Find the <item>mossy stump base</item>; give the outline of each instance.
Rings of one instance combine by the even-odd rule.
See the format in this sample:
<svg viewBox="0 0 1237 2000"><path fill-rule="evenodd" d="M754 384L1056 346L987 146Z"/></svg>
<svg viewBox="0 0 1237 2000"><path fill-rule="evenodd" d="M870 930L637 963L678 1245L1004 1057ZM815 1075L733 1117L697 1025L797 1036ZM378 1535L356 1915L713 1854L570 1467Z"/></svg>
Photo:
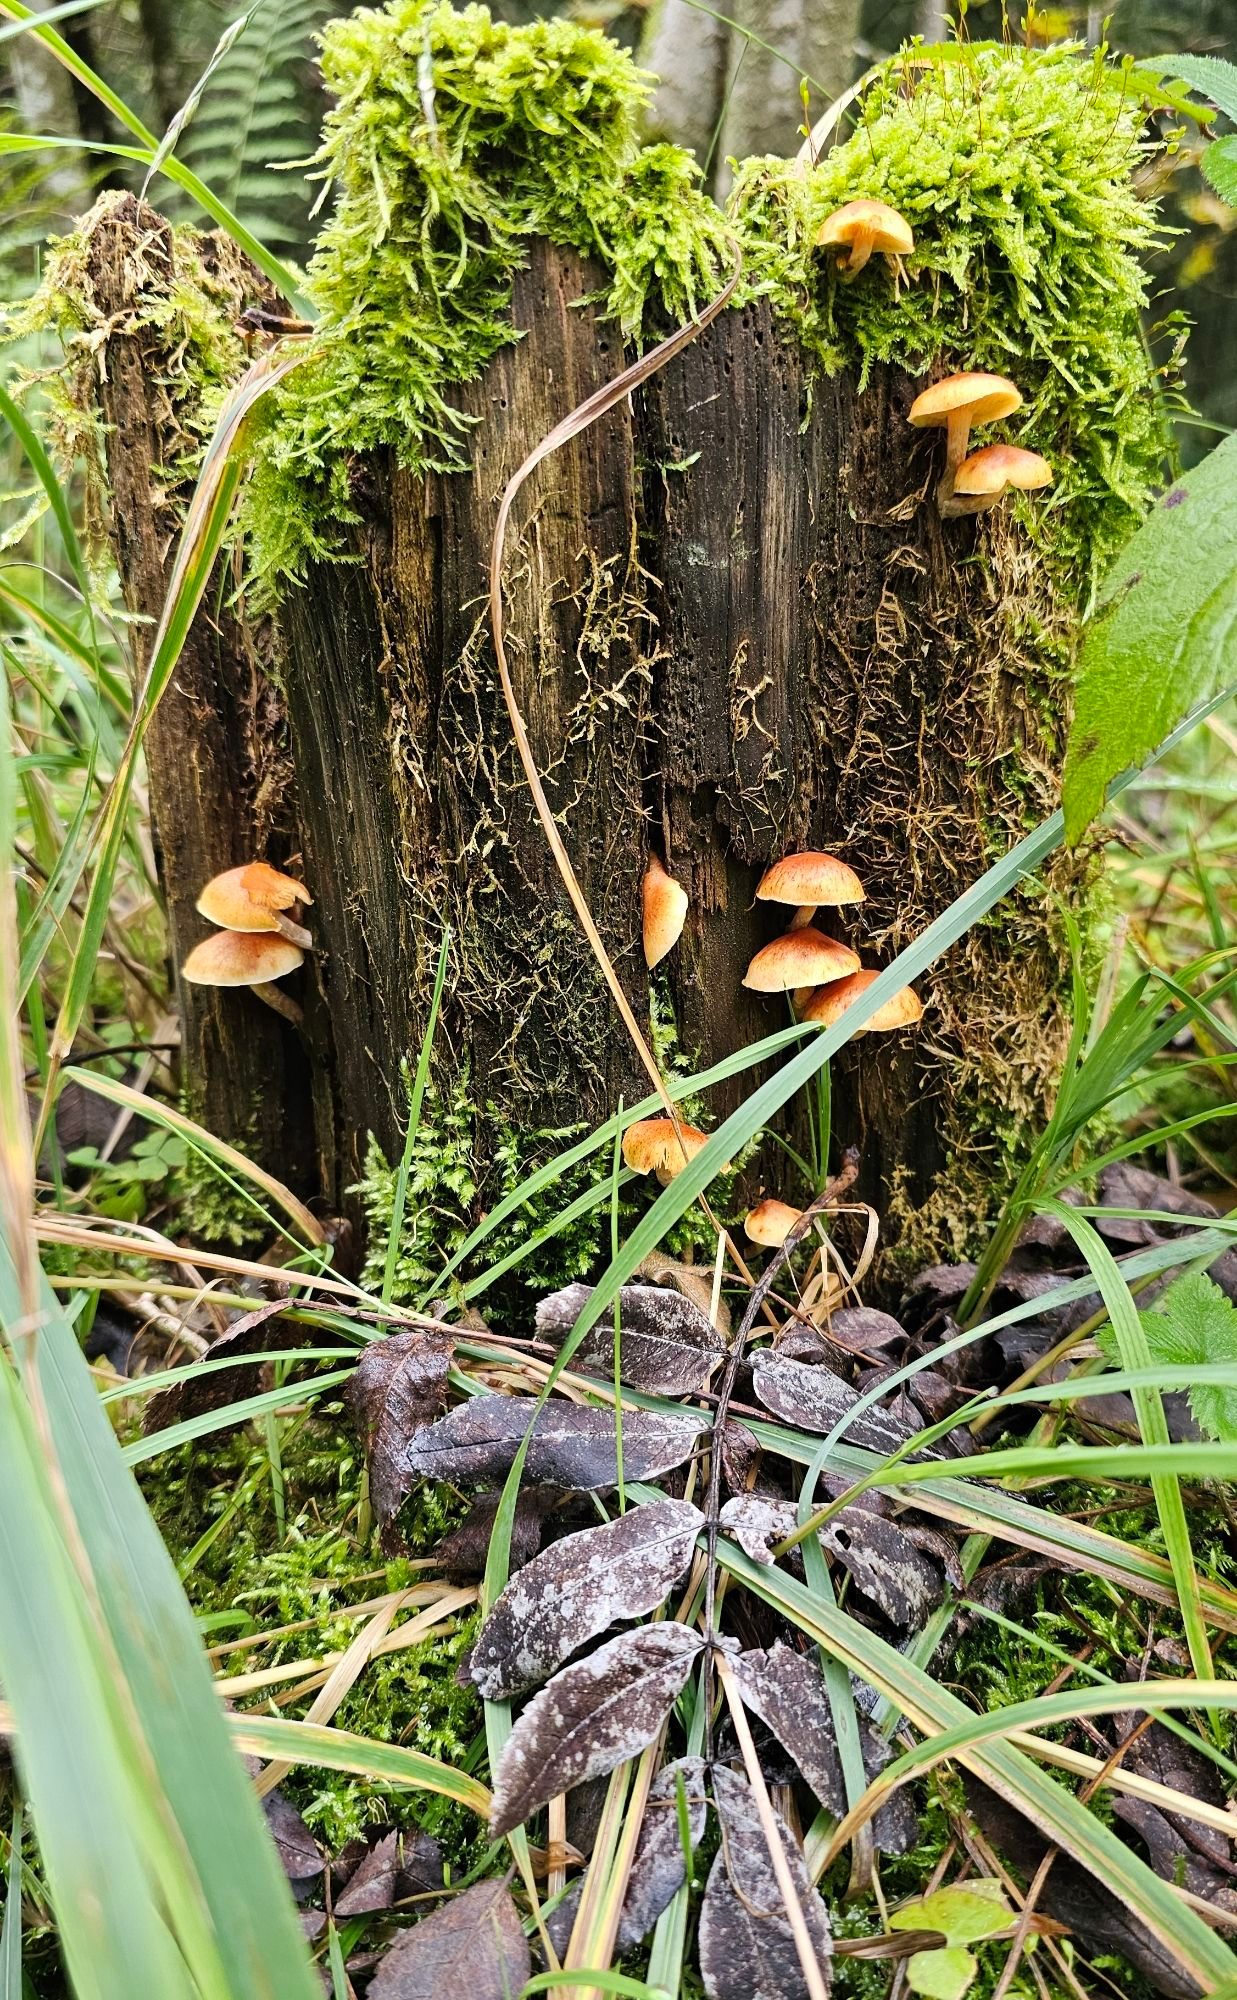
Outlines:
<svg viewBox="0 0 1237 2000"><path fill-rule="evenodd" d="M1053 673L1019 636L1018 603L1035 566L1025 532L1002 516L942 524L932 502L942 443L905 420L919 381L878 367L861 396L846 374L808 386L805 362L759 303L724 315L641 393L551 459L524 489L508 544L507 593L513 672L539 765L593 913L639 1013L649 1006L640 942L640 875L654 847L691 897L684 938L655 976L683 1058L700 1068L784 1024L782 1007L741 989L746 961L780 926L753 890L769 860L800 845L839 851L866 881L867 903L821 920L881 965L1051 805L1053 747L1062 717ZM600 277L567 254L537 243L515 288L515 324L527 330L458 401L472 419L469 472L421 480L378 455L353 466L352 564L323 564L282 605L289 717L318 955L306 1019L315 1057L317 1138L324 1184L338 1195L359 1174L369 1134L397 1157L408 1104L402 1065L415 1061L444 924L453 930L440 1053L468 1069L474 1101L520 1132L593 1121L647 1088L556 876L519 769L492 657L483 593L492 528L501 487L543 431L624 364L618 338L587 301ZM928 976L921 1031L861 1040L835 1063L834 1134L862 1149L861 1189L916 1255L970 1237L1001 1190L1006 1133L1042 1113L1061 1051L1060 956L1044 901L1018 900L995 930L977 930ZM751 1088L750 1074L711 1093L714 1120ZM749 1182L785 1183L784 1156L770 1151Z"/></svg>

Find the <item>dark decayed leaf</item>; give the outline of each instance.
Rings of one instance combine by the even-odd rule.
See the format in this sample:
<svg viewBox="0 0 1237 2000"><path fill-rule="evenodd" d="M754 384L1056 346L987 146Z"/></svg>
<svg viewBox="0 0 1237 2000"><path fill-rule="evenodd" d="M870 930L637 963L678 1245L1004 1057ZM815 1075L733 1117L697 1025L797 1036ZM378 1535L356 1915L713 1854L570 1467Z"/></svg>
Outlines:
<svg viewBox="0 0 1237 2000"><path fill-rule="evenodd" d="M678 1803L680 1783L686 1806L691 1847L698 1846L704 1832L707 1808L704 1779L707 1766L701 1757L685 1757L664 1767L652 1786L623 1905L617 1939L619 1950L626 1950L642 1940L686 1879L686 1860L683 1850Z"/></svg>
<svg viewBox="0 0 1237 2000"><path fill-rule="evenodd" d="M636 1756L657 1735L705 1643L698 1632L676 1623L662 1623L622 1633L582 1661L563 1669L523 1710L505 1746L494 1779L491 1831L495 1838L523 1822L531 1812L551 1798Z"/></svg>
<svg viewBox="0 0 1237 2000"><path fill-rule="evenodd" d="M859 1400L858 1392L825 1367L808 1365L781 1357L767 1350L758 1350L753 1357L753 1385L759 1401L775 1415L796 1428L827 1435ZM844 1434L848 1443L887 1454L901 1446L922 1425L922 1421L896 1421L877 1404L854 1421ZM938 1446L930 1455L941 1456Z"/></svg>
<svg viewBox="0 0 1237 2000"><path fill-rule="evenodd" d="M682 1395L698 1390L725 1353L723 1338L695 1302L678 1291L660 1285L626 1285L619 1290L622 1380L632 1387L651 1393ZM535 1314L538 1331L546 1338L558 1342L567 1336L594 1289L576 1282L541 1301ZM573 1357L572 1369L612 1380L614 1368L614 1335L611 1316L588 1331Z"/></svg>
<svg viewBox="0 0 1237 2000"><path fill-rule="evenodd" d="M347 1917L390 1909L397 1899L397 1882L399 1870L399 1834L393 1830L369 1848L359 1862L342 1891L334 1898L333 1909L336 1917Z"/></svg>
<svg viewBox="0 0 1237 2000"><path fill-rule="evenodd" d="M745 1780L720 1765L713 1770L713 1791L723 1837L706 1886L699 1927L699 1968L709 2000L802 2000L807 1991L796 1945L750 1787ZM777 1820L783 1848L827 1989L831 1982L831 1944L826 1907L810 1884L803 1856L785 1824Z"/></svg>
<svg viewBox="0 0 1237 2000"><path fill-rule="evenodd" d="M721 1448L721 1466L723 1482L729 1491L736 1494L746 1491L761 1456L761 1447L752 1432L736 1419L728 1417L723 1425Z"/></svg>
<svg viewBox="0 0 1237 2000"><path fill-rule="evenodd" d="M531 1976L531 1956L512 1897L503 1881L489 1880L465 1890L401 1935L381 1962L368 1989L369 2000L466 2000L514 2000Z"/></svg>
<svg viewBox="0 0 1237 2000"><path fill-rule="evenodd" d="M332 1863L333 1909L336 1916L350 1916L388 1909L402 1899L444 1889L444 1866L441 1848L435 1839L420 1829L399 1830L391 1828L380 1833L377 1838L350 1841Z"/></svg>
<svg viewBox="0 0 1237 2000"><path fill-rule="evenodd" d="M471 1399L416 1435L408 1452L408 1468L415 1476L482 1486L499 1483L510 1469L519 1446L535 1417L531 1399L491 1395ZM579 1490L595 1490L618 1482L614 1411L557 1401L545 1405L537 1418L524 1467L528 1480ZM691 1456L705 1420L628 1410L623 1416L623 1463L626 1480L654 1480Z"/></svg>
<svg viewBox="0 0 1237 2000"><path fill-rule="evenodd" d="M474 1502L462 1523L436 1546L435 1555L447 1577L473 1578L484 1573L495 1516L502 1497L500 1491L480 1495ZM509 1569L512 1574L530 1561L540 1547L543 1522L556 1497L552 1491L521 1487L517 1500L510 1541Z"/></svg>
<svg viewBox="0 0 1237 2000"><path fill-rule="evenodd" d="M447 1338L412 1329L371 1343L362 1356L346 1396L360 1432L369 1465L370 1499L385 1542L391 1537L394 1520L416 1477L410 1461L410 1447L418 1431L430 1424L445 1408L448 1370L453 1346Z"/></svg>
<svg viewBox="0 0 1237 2000"><path fill-rule="evenodd" d="M1099 1177L1099 1199L1104 1208L1140 1210L1200 1218L1214 1218L1218 1212L1212 1202L1129 1162L1121 1161L1104 1168ZM1175 1233L1171 1224L1153 1223L1140 1217L1102 1216L1096 1218L1096 1226L1101 1234L1113 1242L1138 1246L1149 1244Z"/></svg>
<svg viewBox="0 0 1237 2000"><path fill-rule="evenodd" d="M148 1435L199 1414L215 1410L256 1391L255 1369L238 1365L237 1369L221 1368L200 1375L193 1372L152 1396L147 1404L143 1428ZM209 1347L201 1358L212 1363L259 1352L283 1350L307 1345L304 1328L279 1316L286 1311L286 1300L265 1303L236 1319Z"/></svg>
<svg viewBox="0 0 1237 2000"><path fill-rule="evenodd" d="M618 1623L656 1611L688 1565L705 1517L688 1501L662 1500L628 1510L611 1521L561 1538L524 1567L505 1587L481 1630L470 1658L470 1676L486 1700L506 1700L542 1682L585 1642Z"/></svg>
<svg viewBox="0 0 1237 2000"><path fill-rule="evenodd" d="M847 1507L817 1532L821 1545L850 1575L856 1589L901 1631L918 1630L945 1595L943 1571L900 1526L863 1503L870 1495ZM795 1504L755 1494L733 1496L719 1511L719 1524L756 1561L771 1563L773 1546L795 1531L798 1519Z"/></svg>
<svg viewBox="0 0 1237 2000"><path fill-rule="evenodd" d="M840 1818L846 1808L845 1786L831 1709L816 1654L802 1654L779 1641L765 1651L753 1649L739 1654L730 1663L746 1705L765 1723L795 1762L803 1778L822 1805ZM900 1855L914 1842L917 1829L914 1811L904 1793L897 1794L874 1816L873 1839L881 1852ZM865 1773L871 1781L889 1759L890 1751L883 1738L862 1717L858 1720Z"/></svg>
<svg viewBox="0 0 1237 2000"><path fill-rule="evenodd" d="M905 1330L897 1320L888 1314L873 1308L861 1306L839 1310L831 1315L825 1330L829 1340L848 1351L858 1354L875 1353L906 1338Z"/></svg>
<svg viewBox="0 0 1237 2000"><path fill-rule="evenodd" d="M285 1795L277 1788L263 1798L263 1806L267 1822L285 1873L291 1882L299 1883L323 1874L325 1864L316 1842L304 1820Z"/></svg>

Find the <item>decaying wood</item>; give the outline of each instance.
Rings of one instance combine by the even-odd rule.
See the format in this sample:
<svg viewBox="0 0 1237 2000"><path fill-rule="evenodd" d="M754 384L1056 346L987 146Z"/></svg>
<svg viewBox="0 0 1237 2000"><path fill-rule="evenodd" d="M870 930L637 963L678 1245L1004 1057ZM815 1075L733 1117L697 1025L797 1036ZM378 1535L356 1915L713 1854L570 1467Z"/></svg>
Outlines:
<svg viewBox="0 0 1237 2000"><path fill-rule="evenodd" d="M662 971L682 1052L703 1066L783 1024L781 1008L740 988L745 962L779 925L753 891L768 861L799 844L838 849L868 883L868 902L825 921L881 965L987 865L995 826L1021 831L1026 773L1047 794L1023 662L1012 654L1002 604L1030 557L1000 524L941 523L929 501L937 441L907 425L911 380L877 368L862 395L847 377L815 384L762 305L726 314L641 392L533 475L510 538L506 590L517 692L578 876L633 1003L649 1005L639 938L639 880L651 846L690 893L688 926ZM318 1141L324 1168L354 1179L371 1131L390 1158L398 1150L407 1095L399 1064L415 1057L444 922L454 929L442 1049L467 1070L484 1153L484 1106L517 1131L591 1121L647 1088L558 882L518 769L487 638L483 594L489 540L501 487L537 437L623 364L616 337L587 303L598 274L542 245L515 286L515 320L528 333L459 398L472 418L471 472L423 481L379 456L354 469L356 563L324 565L285 604L290 720L323 953L311 1028L318 1041ZM1054 961L1042 920L1002 954L978 934L928 980L929 1016L919 1036L869 1037L838 1059L836 1131L863 1147L862 1191L905 1221L930 1194L946 1153L965 1140L965 1109L1000 1077L1004 1108L1037 1106L1058 1053ZM752 1087L749 1073L711 1095L719 1117ZM1023 768L1022 793L1005 786L1005 758Z"/></svg>
<svg viewBox="0 0 1237 2000"><path fill-rule="evenodd" d="M256 857L285 861L296 846L284 715L270 672L274 634L269 620L249 620L232 608L237 579L232 566L220 564L145 741L149 791L175 967L209 928L193 907L202 886L214 873ZM179 469L186 447L184 399L195 391L178 373L180 332L165 312L172 275L170 226L152 208L128 195L101 202L90 221L83 271L91 324L82 348L80 389L103 417L111 542L131 625L135 687L148 666L152 633L162 607L190 476ZM181 1069L192 1110L210 1129L243 1146L253 1158L303 1187L310 1166L308 1070L296 1032L249 993L188 987L177 981L182 1024ZM237 311L270 291L258 272L223 237L203 237L198 245L205 269L222 294L235 296Z"/></svg>

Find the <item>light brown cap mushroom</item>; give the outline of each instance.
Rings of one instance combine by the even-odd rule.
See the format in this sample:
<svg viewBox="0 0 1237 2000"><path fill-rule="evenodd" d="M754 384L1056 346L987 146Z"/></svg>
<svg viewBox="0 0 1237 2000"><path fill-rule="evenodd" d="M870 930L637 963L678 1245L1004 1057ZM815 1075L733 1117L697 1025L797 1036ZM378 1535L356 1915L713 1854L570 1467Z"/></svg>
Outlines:
<svg viewBox="0 0 1237 2000"><path fill-rule="evenodd" d="M859 969L859 957L853 950L826 936L811 926L804 926L775 939L755 954L748 967L742 983L745 988L764 993L789 992L842 978Z"/></svg>
<svg viewBox="0 0 1237 2000"><path fill-rule="evenodd" d="M206 987L249 988L263 1001L298 1025L302 1018L300 1007L270 983L296 970L303 962L303 953L297 945L277 934L219 930L211 934L191 950L181 967L181 976L189 983Z"/></svg>
<svg viewBox="0 0 1237 2000"><path fill-rule="evenodd" d="M688 907L688 895L682 887L665 869L656 855L650 855L642 885L643 927L643 948L647 966L651 969L667 955L681 936Z"/></svg>
<svg viewBox="0 0 1237 2000"><path fill-rule="evenodd" d="M824 1026L833 1026L880 975L874 970L861 969L848 976L823 987L812 998L802 1011L802 1020ZM899 990L856 1032L856 1036L870 1031L885 1032L915 1024L922 1018L923 1006L913 988L908 986Z"/></svg>
<svg viewBox="0 0 1237 2000"><path fill-rule="evenodd" d="M939 497L944 499L952 489L952 476L964 458L971 427L1007 416L1021 406L1022 397L1015 384L1001 376L980 372L952 374L916 396L909 412L909 421L918 427L944 426L947 430L946 476Z"/></svg>
<svg viewBox="0 0 1237 2000"><path fill-rule="evenodd" d="M790 1231L800 1219L802 1211L776 1199L769 1198L760 1202L745 1216L744 1231L748 1238L759 1245L775 1248L781 1247Z"/></svg>
<svg viewBox="0 0 1237 2000"><path fill-rule="evenodd" d="M196 903L197 910L209 921L229 931L257 933L279 932L301 948L310 948L312 941L308 932L281 913L298 902L311 901L304 886L260 861L222 872L205 885Z"/></svg>
<svg viewBox="0 0 1237 2000"><path fill-rule="evenodd" d="M909 225L897 210L877 199L857 199L846 204L828 217L817 234L817 246L849 248L849 258L838 267L848 279L857 275L875 250L891 257L908 254L914 247L913 233Z"/></svg>
<svg viewBox="0 0 1237 2000"><path fill-rule="evenodd" d="M860 879L846 863L829 853L809 850L788 855L770 866L761 879L756 891L756 898L801 906L839 905L862 901L865 893Z"/></svg>
<svg viewBox="0 0 1237 2000"><path fill-rule="evenodd" d="M956 493L980 498L991 504L1012 487L1021 490L1034 490L1053 484L1053 472L1048 462L1039 454L1008 443L993 443L968 456L958 468L954 483Z"/></svg>
<svg viewBox="0 0 1237 2000"><path fill-rule="evenodd" d="M707 1143L707 1134L681 1121L678 1133L669 1117L657 1117L637 1122L628 1128L623 1137L622 1152L625 1164L637 1174L654 1173L663 1186L667 1185Z"/></svg>

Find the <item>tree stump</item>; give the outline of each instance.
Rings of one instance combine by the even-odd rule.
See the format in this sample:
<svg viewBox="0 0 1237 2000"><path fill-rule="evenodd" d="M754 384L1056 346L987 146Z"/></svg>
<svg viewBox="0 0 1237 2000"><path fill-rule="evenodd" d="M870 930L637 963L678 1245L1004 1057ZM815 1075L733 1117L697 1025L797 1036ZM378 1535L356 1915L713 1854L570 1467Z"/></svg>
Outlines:
<svg viewBox="0 0 1237 2000"><path fill-rule="evenodd" d="M905 421L918 383L879 368L862 395L845 375L809 386L803 360L760 304L725 314L641 392L547 462L523 490L509 539L506 588L514 679L549 796L595 918L637 1011L649 1008L639 924L639 879L652 847L687 889L691 907L681 944L655 975L683 1057L698 1069L786 1023L784 1007L742 990L746 960L783 925L753 891L769 861L801 845L839 851L867 883L868 901L821 921L881 965L1051 805L1040 666L1011 640L1004 605L1031 559L1018 529L999 519L941 523L931 500L941 445ZM524 334L459 401L475 422L470 473L419 481L380 455L354 467L353 563L321 565L282 608L290 728L320 956L308 1025L314 1041L318 1146L324 1174L356 1175L371 1131L389 1159L398 1153L408 1099L400 1064L415 1062L443 929L453 930L441 1054L468 1072L482 1150L500 1128L523 1133L594 1121L647 1087L562 890L520 772L492 658L484 593L490 538L502 485L548 427L624 365L614 334L587 302L599 278L567 254L536 244L513 305ZM1041 1110L1062 1048L1059 957L1046 912L1026 901L998 935L978 931L929 977L921 1032L863 1039L836 1063L835 1134L863 1149L862 1187L915 1254L941 1247L959 1201L957 1160L997 1146L1004 1121ZM718 1118L753 1087L750 1073L711 1093ZM771 1151L751 1179L786 1180ZM983 1220L964 1203L961 1229Z"/></svg>
<svg viewBox="0 0 1237 2000"><path fill-rule="evenodd" d="M77 399L101 415L109 501L106 518L132 631L134 689L144 681L189 492L204 385L193 359L194 332L183 321L171 226L150 206L125 193L103 197L83 226L81 260L63 294L85 337L69 349L78 359ZM233 562L220 562L146 738L145 755L159 871L166 894L173 971L210 927L194 908L202 886L216 872L258 857L284 860L297 846L285 718L272 674L274 631L270 620L248 618L234 604L240 578ZM181 1026L181 1071L191 1111L211 1130L238 1144L258 1163L307 1188L312 1162L308 1074L303 1045L288 1025L249 993L188 987L176 977ZM214 357L218 387L245 359L230 325L247 304L272 297L267 283L226 237L193 238L200 322L212 315L231 355Z"/></svg>

